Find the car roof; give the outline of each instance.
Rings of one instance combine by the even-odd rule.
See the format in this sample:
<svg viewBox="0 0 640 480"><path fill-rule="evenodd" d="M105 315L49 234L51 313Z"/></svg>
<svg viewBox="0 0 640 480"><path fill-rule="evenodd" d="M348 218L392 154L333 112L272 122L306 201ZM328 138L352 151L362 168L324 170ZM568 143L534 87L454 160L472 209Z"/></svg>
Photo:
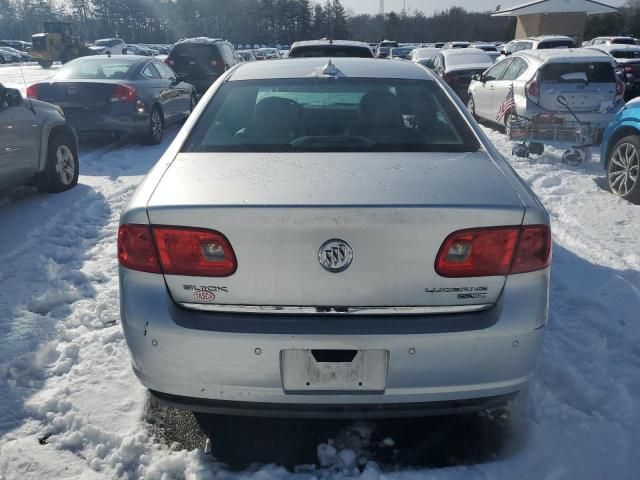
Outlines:
<svg viewBox="0 0 640 480"><path fill-rule="evenodd" d="M531 50L518 52L513 55L531 58L542 62L553 63L590 62L594 61L597 62L601 61L612 62L611 57L605 53L591 48L570 48L566 49L553 49Z"/></svg>
<svg viewBox="0 0 640 480"><path fill-rule="evenodd" d="M340 76L358 78L396 78L422 80L433 80L433 76L425 69L412 62L404 62L382 61L371 58L356 58L352 57L332 58L313 57L246 63L234 70L228 80L233 81L268 79L280 79L324 77L322 70L330 61L340 72Z"/></svg>
<svg viewBox="0 0 640 480"><path fill-rule="evenodd" d="M326 46L330 45L339 46L354 46L366 48L370 49L369 44L364 42L347 40L338 40L321 39L317 40L298 41L292 44L291 49L298 47L311 46Z"/></svg>

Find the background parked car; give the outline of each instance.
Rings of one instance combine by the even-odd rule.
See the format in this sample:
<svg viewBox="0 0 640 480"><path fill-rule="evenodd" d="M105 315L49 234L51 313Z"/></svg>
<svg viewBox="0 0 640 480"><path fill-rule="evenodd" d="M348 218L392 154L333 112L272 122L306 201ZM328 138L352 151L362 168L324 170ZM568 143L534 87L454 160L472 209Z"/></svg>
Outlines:
<svg viewBox="0 0 640 480"><path fill-rule="evenodd" d="M68 125L60 108L43 102L24 100L18 90L6 88L0 83L0 191L19 185L35 184L40 190L50 192L59 192L70 189L77 184L79 168L76 139L74 132Z"/></svg>
<svg viewBox="0 0 640 480"><path fill-rule="evenodd" d="M419 63L426 66L428 61L441 51L440 49L432 47L426 47L424 48L418 48L413 50L408 56L408 60Z"/></svg>
<svg viewBox="0 0 640 480"><path fill-rule="evenodd" d="M474 43L470 46L485 51L495 62L501 54L496 45L489 43Z"/></svg>
<svg viewBox="0 0 640 480"><path fill-rule="evenodd" d="M500 52L501 54L496 61L500 61L512 54L515 53L526 50L539 50L561 48L575 48L575 43L572 37L556 35L548 35L546 36L530 37L526 39L518 40L511 42L507 49Z"/></svg>
<svg viewBox="0 0 640 480"><path fill-rule="evenodd" d="M389 54L389 59L398 60L398 59L402 60L406 60L409 55L416 47L397 47L395 48L391 48Z"/></svg>
<svg viewBox="0 0 640 480"><path fill-rule="evenodd" d="M224 40L205 37L185 39L175 44L165 62L187 82L195 87L198 95L202 95L219 76L227 70L242 61L232 44Z"/></svg>
<svg viewBox="0 0 640 480"><path fill-rule="evenodd" d="M36 98L58 105L63 108L68 121L79 135L130 134L141 136L147 143L157 144L162 140L164 128L187 117L196 105L196 92L194 87L187 83L165 64L154 58L127 55L110 57L82 57L66 64L49 80L30 86L27 91L29 97Z"/></svg>
<svg viewBox="0 0 640 480"><path fill-rule="evenodd" d="M559 96L563 96L566 104L581 120L604 128L623 105L624 86L615 73L611 57L603 53L588 49L573 49L566 51L553 49L521 52L498 63L486 72L475 76L469 87L468 108L475 116L503 126L509 135L512 121L519 117L530 119L542 114L564 121L574 122L575 118L559 100ZM512 106L505 110L507 103Z"/></svg>
<svg viewBox="0 0 640 480"><path fill-rule="evenodd" d="M634 37L624 36L603 36L601 37L597 37L591 40L586 42L584 46L595 46L616 44L637 45L637 41Z"/></svg>
<svg viewBox="0 0 640 480"><path fill-rule="evenodd" d="M322 40L304 41L296 42L292 45L289 54L289 58L306 57L350 57L373 58L373 53L369 45L363 42L350 41L344 40L328 40L324 39Z"/></svg>
<svg viewBox="0 0 640 480"><path fill-rule="evenodd" d="M615 62L616 72L625 84L625 101L633 98L640 94L640 46L627 44L617 44L612 43L608 44L599 44L588 48L606 53L612 57Z"/></svg>
<svg viewBox="0 0 640 480"><path fill-rule="evenodd" d="M448 84L460 97L463 101L467 102L468 89L472 76L481 73L494 64L493 60L487 53L482 50L471 48L453 48L449 49L441 49L438 54L434 56L432 60L428 66Z"/></svg>
<svg viewBox="0 0 640 480"><path fill-rule="evenodd" d="M116 55L127 54L127 45L122 39L118 38L107 38L105 39L97 39L89 49L96 54Z"/></svg>
<svg viewBox="0 0 640 480"><path fill-rule="evenodd" d="M616 195L635 204L640 204L640 98L627 103L605 130L601 147L601 161L607 174L607 179L610 190Z"/></svg>
<svg viewBox="0 0 640 480"><path fill-rule="evenodd" d="M0 51L4 52L3 58L6 60L4 63L19 63L22 61L22 57L19 52L10 47L0 47Z"/></svg>

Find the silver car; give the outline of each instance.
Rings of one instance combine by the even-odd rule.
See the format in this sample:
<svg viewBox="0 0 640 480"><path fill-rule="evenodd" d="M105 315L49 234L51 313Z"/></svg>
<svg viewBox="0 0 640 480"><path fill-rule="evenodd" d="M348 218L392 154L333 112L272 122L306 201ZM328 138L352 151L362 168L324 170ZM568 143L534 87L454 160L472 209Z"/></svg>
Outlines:
<svg viewBox="0 0 640 480"><path fill-rule="evenodd" d="M475 116L503 126L510 132L512 122L519 117L531 119L539 115L550 115L566 121L576 121L576 117L581 121L603 128L610 122L623 105L624 85L615 74L611 57L603 53L588 49L550 49L517 53L498 63L480 75L475 75L469 86L468 108Z"/></svg>
<svg viewBox="0 0 640 480"><path fill-rule="evenodd" d="M532 376L544 335L547 314L551 239L548 213L494 147L451 90L428 70L410 62L386 62L355 58L304 58L290 62L246 63L228 70L209 90L170 147L135 192L122 213L118 241L122 323L136 375L159 401L195 411L282 416L382 416L474 411L499 407L522 390Z"/></svg>
<svg viewBox="0 0 640 480"><path fill-rule="evenodd" d="M74 187L78 182L79 165L75 132L67 123L61 109L56 106L36 100L24 99L18 90L6 88L0 83L0 191L5 191L18 185L35 184L41 191L52 192L61 192Z"/></svg>

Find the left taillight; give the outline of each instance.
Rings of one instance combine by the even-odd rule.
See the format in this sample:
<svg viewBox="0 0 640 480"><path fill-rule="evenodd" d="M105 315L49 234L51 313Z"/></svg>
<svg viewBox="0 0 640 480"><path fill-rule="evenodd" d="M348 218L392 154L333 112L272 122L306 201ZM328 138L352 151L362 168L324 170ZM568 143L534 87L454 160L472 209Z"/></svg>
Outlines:
<svg viewBox="0 0 640 480"><path fill-rule="evenodd" d="M178 275L212 277L224 277L232 275L238 269L235 254L229 242L223 234L210 230L176 227L151 227L154 237L162 270L167 275Z"/></svg>
<svg viewBox="0 0 640 480"><path fill-rule="evenodd" d="M39 98L38 97L38 85L36 84L32 84L34 85L29 86L26 91L27 97L35 99Z"/></svg>
<svg viewBox="0 0 640 480"><path fill-rule="evenodd" d="M550 264L551 256L551 235L550 228L546 225L529 225L525 226L480 228L459 231L449 235L441 247L435 262L435 270L441 277L468 277L497 276L535 271L545 268Z"/></svg>
<svg viewBox="0 0 640 480"><path fill-rule="evenodd" d="M120 226L118 232L118 259L120 264L125 267L134 270L152 273L161 273L160 266L153 243L152 233L150 227L146 225L125 224Z"/></svg>
<svg viewBox="0 0 640 480"><path fill-rule="evenodd" d="M223 234L212 230L186 227L134 225L126 224L120 227L118 235L118 255L120 263L126 268L152 273L162 273L170 275L214 277L226 277L236 272L237 264L235 254L229 242Z"/></svg>

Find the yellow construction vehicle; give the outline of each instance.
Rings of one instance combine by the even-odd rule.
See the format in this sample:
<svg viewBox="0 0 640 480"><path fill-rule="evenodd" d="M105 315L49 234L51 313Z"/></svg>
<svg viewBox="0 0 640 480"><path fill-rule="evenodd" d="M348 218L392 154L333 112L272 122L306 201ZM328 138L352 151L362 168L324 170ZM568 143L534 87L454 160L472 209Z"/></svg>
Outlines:
<svg viewBox="0 0 640 480"><path fill-rule="evenodd" d="M56 21L54 22L44 22L44 32L32 35L32 48L29 53L34 57L43 68L49 68L56 61L67 62L78 57L92 54L91 50L87 48L83 39L74 33L72 26L70 22Z"/></svg>

